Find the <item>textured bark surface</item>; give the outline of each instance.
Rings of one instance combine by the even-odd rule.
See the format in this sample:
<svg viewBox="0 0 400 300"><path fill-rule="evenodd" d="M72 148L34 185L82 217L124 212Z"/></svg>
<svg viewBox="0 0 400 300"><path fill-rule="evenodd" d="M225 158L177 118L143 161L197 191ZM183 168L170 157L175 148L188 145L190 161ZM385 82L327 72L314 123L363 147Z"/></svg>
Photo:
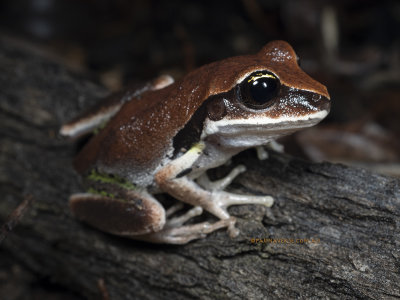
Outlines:
<svg viewBox="0 0 400 300"><path fill-rule="evenodd" d="M271 208L252 205L233 207L229 211L238 218L239 237L231 240L223 229L206 238L183 246L152 245L111 236L90 228L73 219L68 209L67 200L69 195L80 190L79 181L71 166L71 161L77 147L75 143L57 138L58 127L108 92L89 79L65 70L62 66L44 57L31 48L2 38L0 42L0 186L1 196L0 217L3 222L27 195L33 195L33 202L27 212L1 245L3 256L17 261L35 274L87 297L98 299L105 288L111 299L154 299L167 298L240 299L247 298L296 299L314 298L345 299L400 299L400 197L400 180L341 165L309 163L286 155L272 153L270 159L261 162L256 159L253 151L247 151L234 158L234 163L244 163L249 170L237 178L229 189L241 193L267 194L275 196L275 205ZM226 167L216 171L222 174L230 168Z"/></svg>

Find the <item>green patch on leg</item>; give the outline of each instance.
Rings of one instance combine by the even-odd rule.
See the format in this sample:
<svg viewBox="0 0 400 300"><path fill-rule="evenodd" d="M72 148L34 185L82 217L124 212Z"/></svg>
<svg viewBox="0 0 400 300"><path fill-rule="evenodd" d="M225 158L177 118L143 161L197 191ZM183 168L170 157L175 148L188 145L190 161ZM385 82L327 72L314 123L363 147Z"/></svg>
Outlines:
<svg viewBox="0 0 400 300"><path fill-rule="evenodd" d="M93 188L90 188L86 191L89 193L103 196L111 198L115 198L115 195L111 193L109 193L105 191L103 191L97 190Z"/></svg>
<svg viewBox="0 0 400 300"><path fill-rule="evenodd" d="M93 169L87 178L87 179L98 182L99 182L118 185L119 187L130 190L136 190L137 188L135 185L120 177L104 174L99 173L94 170Z"/></svg>

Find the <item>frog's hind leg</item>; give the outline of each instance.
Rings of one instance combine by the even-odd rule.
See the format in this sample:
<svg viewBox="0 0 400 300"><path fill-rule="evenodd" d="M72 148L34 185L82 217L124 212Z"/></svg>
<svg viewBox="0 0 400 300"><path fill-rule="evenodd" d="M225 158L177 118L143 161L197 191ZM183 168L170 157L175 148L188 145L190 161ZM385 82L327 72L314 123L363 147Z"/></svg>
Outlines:
<svg viewBox="0 0 400 300"><path fill-rule="evenodd" d="M165 211L159 202L146 193L130 193L130 197L126 200L118 199L101 195L86 193L81 194L76 194L71 196L69 201L72 212L78 219L87 223L92 226L109 233L122 236L132 237L149 233L159 231L163 228L166 222Z"/></svg>
<svg viewBox="0 0 400 300"><path fill-rule="evenodd" d="M207 234L219 229L230 226L236 222L234 218L223 220L213 223L205 222L188 225L183 225L189 220L196 216L202 215L203 209L197 206L177 217L173 217L166 219L165 211L159 202L146 192L134 192L130 191L126 200L100 195L87 193L71 195L70 200L70 206L73 213L77 218L86 223L105 232L134 239L157 243L184 244L196 239L204 238ZM183 206L177 205L168 212L169 217Z"/></svg>

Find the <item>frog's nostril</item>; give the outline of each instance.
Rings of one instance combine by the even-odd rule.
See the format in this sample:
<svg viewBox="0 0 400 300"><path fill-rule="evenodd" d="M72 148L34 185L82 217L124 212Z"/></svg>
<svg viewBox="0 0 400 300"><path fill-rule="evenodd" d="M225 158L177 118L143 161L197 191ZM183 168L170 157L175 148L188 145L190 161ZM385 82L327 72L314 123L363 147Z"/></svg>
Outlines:
<svg viewBox="0 0 400 300"><path fill-rule="evenodd" d="M320 100L323 96L319 94L313 94L311 100L316 103L316 102L320 101Z"/></svg>
<svg viewBox="0 0 400 300"><path fill-rule="evenodd" d="M326 97L324 96L320 96L320 99L318 100L319 104L318 107L319 105L320 110L324 110L329 111L330 109L331 104L330 100Z"/></svg>

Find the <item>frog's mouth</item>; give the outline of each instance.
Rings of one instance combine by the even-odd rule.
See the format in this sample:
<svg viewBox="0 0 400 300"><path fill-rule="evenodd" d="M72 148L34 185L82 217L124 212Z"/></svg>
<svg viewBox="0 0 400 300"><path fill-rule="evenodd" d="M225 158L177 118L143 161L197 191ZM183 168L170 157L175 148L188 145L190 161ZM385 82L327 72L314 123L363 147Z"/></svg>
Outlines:
<svg viewBox="0 0 400 300"><path fill-rule="evenodd" d="M300 129L310 127L318 123L327 116L329 110L322 110L302 116L291 117L269 118L264 116L256 117L249 119L224 119L217 121L206 121L202 135L203 138L214 135L227 138L247 137L249 139L253 137L275 138L284 135L289 134Z"/></svg>

